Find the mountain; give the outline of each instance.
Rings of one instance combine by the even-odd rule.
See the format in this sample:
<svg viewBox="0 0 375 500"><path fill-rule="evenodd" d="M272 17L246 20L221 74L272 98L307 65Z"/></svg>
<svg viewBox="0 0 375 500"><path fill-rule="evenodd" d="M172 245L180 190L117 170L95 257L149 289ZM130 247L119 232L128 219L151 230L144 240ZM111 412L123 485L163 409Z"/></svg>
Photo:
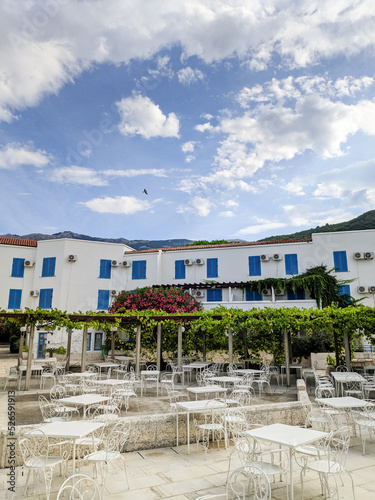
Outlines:
<svg viewBox="0 0 375 500"><path fill-rule="evenodd" d="M0 235L4 237L24 239L35 241L68 238L83 240L107 242L123 244L127 245L137 250L145 250L157 248L165 248L185 246L186 244L194 242L192 240L184 239L154 240L128 240L124 238L119 238L115 239L107 238L93 237L68 231L64 231L50 235L38 233L33 233L21 236L12 234Z"/></svg>
<svg viewBox="0 0 375 500"><path fill-rule="evenodd" d="M311 237L312 233L344 231L375 229L375 210L371 210L349 221L335 224L327 224L323 226L317 226L317 227L294 233L285 235L279 235L265 238L257 241L264 241L291 240Z"/></svg>

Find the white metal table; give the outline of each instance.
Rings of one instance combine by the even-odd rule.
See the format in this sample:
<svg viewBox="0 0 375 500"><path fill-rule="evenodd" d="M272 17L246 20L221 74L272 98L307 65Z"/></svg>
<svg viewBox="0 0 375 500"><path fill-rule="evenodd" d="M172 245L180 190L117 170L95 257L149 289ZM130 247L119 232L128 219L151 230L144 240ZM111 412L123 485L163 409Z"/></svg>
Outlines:
<svg viewBox="0 0 375 500"><path fill-rule="evenodd" d="M299 378L303 378L302 377L303 368L301 364L290 364L289 367L291 369L295 369L297 374L299 370ZM282 383L283 383L284 378L283 378L286 373L286 365L284 364L280 366L280 372Z"/></svg>
<svg viewBox="0 0 375 500"><path fill-rule="evenodd" d="M156 381L157 396L158 396L159 384L159 379L160 371L158 370L143 370L140 372L141 380L141 397L143 394L143 390L145 381L147 385L147 378L151 378Z"/></svg>
<svg viewBox="0 0 375 500"><path fill-rule="evenodd" d="M235 370L235 374L236 373L243 375L251 374L255 375L259 375L261 372L261 370L259 369L248 369L244 368L246 369L239 369Z"/></svg>
<svg viewBox="0 0 375 500"><path fill-rule="evenodd" d="M311 429L304 428L277 423L262 427L245 431L249 435L257 439L280 445L289 448L289 459L291 500L294 500L293 481L293 474L292 459L294 450L300 446L309 444L319 440L327 436L328 433Z"/></svg>
<svg viewBox="0 0 375 500"><path fill-rule="evenodd" d="M108 396L104 396L97 394L84 394L80 395L62 398L58 401L67 405L82 406L83 408L83 419L85 419L85 411L87 406L94 404L102 403L107 401L111 398Z"/></svg>
<svg viewBox="0 0 375 500"><path fill-rule="evenodd" d="M101 373L102 369L116 368L117 368L121 365L117 363L103 362L99 362L97 363L93 363L93 365L99 368L99 373L101 377Z"/></svg>
<svg viewBox="0 0 375 500"><path fill-rule="evenodd" d="M185 384L185 373L188 372L190 373L190 377L193 370L197 370L201 371L206 368L212 364L211 362L200 362L196 361L187 365L182 365L183 377L183 384Z"/></svg>
<svg viewBox="0 0 375 500"><path fill-rule="evenodd" d="M242 377L238 377L234 376L233 377L229 376L219 376L217 377L210 377L206 379L208 381L212 381L223 385L224 388L226 388L227 384L234 384L234 385L242 381Z"/></svg>
<svg viewBox="0 0 375 500"><path fill-rule="evenodd" d="M218 385L210 385L212 386L208 386L188 387L186 388L187 392L191 392L191 393L195 394L195 397L197 401L198 399L198 395L203 394L212 394L216 395L224 393L225 397L229 389Z"/></svg>
<svg viewBox="0 0 375 500"><path fill-rule="evenodd" d="M359 373L355 372L331 372L332 377L334 378L335 384L336 395L342 394L343 396L343 384L346 382L357 382L364 383L366 380Z"/></svg>
<svg viewBox="0 0 375 500"><path fill-rule="evenodd" d="M190 454L190 428L189 419L190 413L194 413L209 410L211 406L215 408L223 408L223 409L227 407L226 403L213 400L199 400L197 401L191 401L177 402L176 405L177 410L176 415L176 446L180 445L179 444L178 439L179 433L178 424L179 410L186 412L187 416L187 453Z"/></svg>
<svg viewBox="0 0 375 500"><path fill-rule="evenodd" d="M33 365L35 364L31 365L31 374L34 372L36 372L39 379L43 370L43 366L41 364ZM27 366L25 365L20 365L19 368L20 375L18 385L18 387L19 391L21 387L22 375L25 371L26 374Z"/></svg>

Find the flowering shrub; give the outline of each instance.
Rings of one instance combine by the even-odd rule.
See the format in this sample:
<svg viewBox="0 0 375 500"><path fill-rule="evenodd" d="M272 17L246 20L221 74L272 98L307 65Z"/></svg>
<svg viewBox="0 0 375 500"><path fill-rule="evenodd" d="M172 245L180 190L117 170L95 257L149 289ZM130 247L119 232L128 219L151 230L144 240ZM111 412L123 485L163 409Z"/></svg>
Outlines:
<svg viewBox="0 0 375 500"><path fill-rule="evenodd" d="M133 292L125 291L121 292L109 309L109 313L119 313L131 310L151 310L164 311L168 313L184 313L195 312L201 310L201 305L189 294L184 293L180 288L170 288L166 289L162 287L146 287L137 289Z"/></svg>

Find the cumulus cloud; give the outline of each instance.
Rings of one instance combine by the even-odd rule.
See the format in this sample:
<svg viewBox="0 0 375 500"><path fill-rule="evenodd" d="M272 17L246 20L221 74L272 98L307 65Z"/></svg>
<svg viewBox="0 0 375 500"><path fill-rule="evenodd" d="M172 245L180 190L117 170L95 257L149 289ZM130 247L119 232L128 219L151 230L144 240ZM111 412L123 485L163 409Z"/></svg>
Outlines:
<svg viewBox="0 0 375 500"><path fill-rule="evenodd" d="M194 83L196 83L203 80L204 76L202 72L198 69L194 69L190 67L186 67L178 71L177 74L178 80L181 84L186 85L190 85Z"/></svg>
<svg viewBox="0 0 375 500"><path fill-rule="evenodd" d="M39 149L35 149L31 142L30 144L10 143L0 149L0 169L9 170L14 170L21 166L31 165L38 168L42 168L49 164L50 160L50 156L44 151Z"/></svg>
<svg viewBox="0 0 375 500"><path fill-rule="evenodd" d="M86 202L82 202L81 205L85 206L91 210L98 213L106 213L127 215L131 215L135 213L140 211L144 211L150 209L150 205L147 201L143 201L133 196L118 196L116 197L111 197L95 198L90 200Z"/></svg>
<svg viewBox="0 0 375 500"><path fill-rule="evenodd" d="M202 124L198 124L193 128L196 130L203 133L209 131L213 130L213 126L209 123L211 122L207 122Z"/></svg>
<svg viewBox="0 0 375 500"><path fill-rule="evenodd" d="M236 234L240 236L254 234L258 234L263 232L282 228L288 225L285 223L268 222L268 223L261 224L248 226L244 228L239 230Z"/></svg>
<svg viewBox="0 0 375 500"><path fill-rule="evenodd" d="M104 180L96 171L88 168L77 166L70 166L68 167L57 168L49 172L47 179L52 182L62 184L77 184L91 186L103 186L108 185L108 181Z"/></svg>
<svg viewBox="0 0 375 500"><path fill-rule="evenodd" d="M140 135L147 139L155 137L179 137L179 121L177 117L173 112L165 116L158 105L154 104L150 99L139 94L133 94L131 97L125 98L116 103L117 108L121 118L119 126L119 131L124 135Z"/></svg>

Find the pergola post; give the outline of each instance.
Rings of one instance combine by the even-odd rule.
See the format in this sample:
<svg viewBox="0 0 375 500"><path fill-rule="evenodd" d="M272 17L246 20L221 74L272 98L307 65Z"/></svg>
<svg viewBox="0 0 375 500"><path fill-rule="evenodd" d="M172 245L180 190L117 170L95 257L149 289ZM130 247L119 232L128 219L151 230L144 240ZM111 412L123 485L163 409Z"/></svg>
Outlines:
<svg viewBox="0 0 375 500"><path fill-rule="evenodd" d="M162 325L163 324L159 323L157 325L157 369L160 370L161 368L161 359L162 339Z"/></svg>
<svg viewBox="0 0 375 500"><path fill-rule="evenodd" d="M88 327L86 326L84 326L83 333L82 345L81 360L81 373L83 373L85 371L86 367L86 361L87 341L87 333Z"/></svg>
<svg viewBox="0 0 375 500"><path fill-rule="evenodd" d="M112 362L114 362L114 358L115 356L114 352L115 348L115 334L117 330L117 327L111 327L111 356Z"/></svg>
<svg viewBox="0 0 375 500"><path fill-rule="evenodd" d="M178 326L178 352L177 359L178 369L180 370L182 366L182 339L183 327L181 323L179 323Z"/></svg>
<svg viewBox="0 0 375 500"><path fill-rule="evenodd" d="M139 375L140 371L140 360L141 340L141 325L138 325L136 328L136 374Z"/></svg>
<svg viewBox="0 0 375 500"><path fill-rule="evenodd" d="M348 334L346 330L344 330L343 335L344 340L345 356L346 368L347 366L349 372L351 369L351 360L350 343Z"/></svg>
<svg viewBox="0 0 375 500"><path fill-rule="evenodd" d="M29 390L30 385L31 373L32 360L33 346L34 339L35 325L32 325L30 331L28 349L27 365L26 374L25 386L25 390Z"/></svg>
<svg viewBox="0 0 375 500"><path fill-rule="evenodd" d="M290 360L289 339L289 333L288 329L284 329L283 334L284 332L284 345L285 355L286 375L286 384L288 388L290 385Z"/></svg>
<svg viewBox="0 0 375 500"><path fill-rule="evenodd" d="M68 332L67 347L66 366L66 371L69 371L70 367L71 346L72 340L72 329L69 329Z"/></svg>
<svg viewBox="0 0 375 500"><path fill-rule="evenodd" d="M21 363L20 360L22 360L22 357L24 342L27 329L26 326L22 326L20 329L21 332L19 346L18 361L18 365L19 367Z"/></svg>
<svg viewBox="0 0 375 500"><path fill-rule="evenodd" d="M229 359L229 363L232 364L233 362L233 340L232 329L230 328L229 327L227 331L228 333L228 343Z"/></svg>

